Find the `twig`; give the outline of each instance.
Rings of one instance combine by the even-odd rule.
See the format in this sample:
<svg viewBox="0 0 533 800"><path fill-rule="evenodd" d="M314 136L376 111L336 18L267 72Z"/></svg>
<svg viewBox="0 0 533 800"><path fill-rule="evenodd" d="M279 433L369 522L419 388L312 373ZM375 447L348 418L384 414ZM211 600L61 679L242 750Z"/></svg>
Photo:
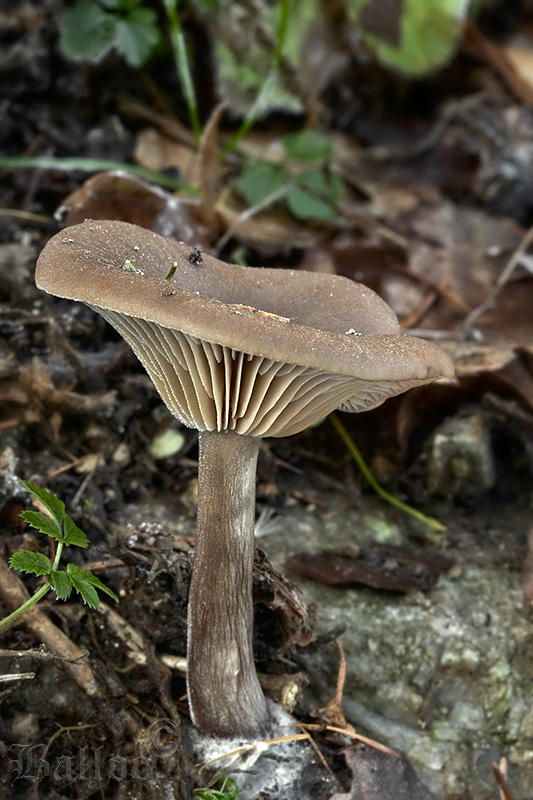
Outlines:
<svg viewBox="0 0 533 800"><path fill-rule="evenodd" d="M27 672L25 673L15 673L0 675L0 683L5 683L18 680L31 679L35 677L36 672Z"/></svg>
<svg viewBox="0 0 533 800"><path fill-rule="evenodd" d="M57 653L64 659L65 667L77 684L90 696L98 696L100 692L96 680L86 659L80 663L80 649L58 628L54 625L42 611L35 607L27 611L21 621L31 632L37 638ZM0 600L10 609L16 609L30 598L24 585L15 573L8 566L4 560L0 558Z"/></svg>
<svg viewBox="0 0 533 800"><path fill-rule="evenodd" d="M169 107L163 109L165 114L161 114L134 101L131 98L120 95L117 98L117 104L120 109L129 114L137 116L148 121L163 135L189 147L194 148L196 144L194 136L188 128L178 120L169 118L172 114L172 109ZM151 81L146 74L142 76L142 82L147 85L147 89L150 94L154 95L157 87L153 86ZM156 97L154 102L161 107L160 98Z"/></svg>
<svg viewBox="0 0 533 800"><path fill-rule="evenodd" d="M145 666L148 662L148 658L146 652L146 644L140 632L136 629L115 610L103 601L100 601L98 612L105 616L108 624L112 631L124 642L128 649L128 658L136 665ZM156 656L167 667L185 674L186 673L187 663L185 658L177 655L163 653ZM134 665L130 665L127 670Z"/></svg>
<svg viewBox="0 0 533 800"><path fill-rule="evenodd" d="M463 333L469 332L478 318L486 311L493 306L502 288L508 281L514 271L519 264L522 257L533 241L533 226L531 226L513 253L484 301L470 312L461 325Z"/></svg>
<svg viewBox="0 0 533 800"><path fill-rule="evenodd" d="M283 197L289 190L292 183L288 182L270 194L254 206L246 209L241 213L224 234L223 236L219 238L215 244L214 249L215 254L220 252L230 239L241 224L245 222L264 209L270 206Z"/></svg>
<svg viewBox="0 0 533 800"><path fill-rule="evenodd" d="M274 744L287 741L296 741L310 738L309 733L303 733L301 734L295 734L258 741L252 743L228 752L203 764L198 770L199 775L206 768L214 763L224 759L257 749L265 749L271 745Z"/></svg>
<svg viewBox="0 0 533 800"><path fill-rule="evenodd" d="M356 732L352 733L347 732L345 729L330 725L314 724L305 724L301 726L310 730L324 730L339 733L347 737L368 745L384 753L392 756L396 758L402 758L399 754L387 747L375 741Z"/></svg>
<svg viewBox="0 0 533 800"><path fill-rule="evenodd" d="M35 213L17 209L4 208L0 208L0 216L5 216L22 219L29 222L35 222L40 224L44 224L48 226L55 226L54 220L50 217Z"/></svg>
<svg viewBox="0 0 533 800"><path fill-rule="evenodd" d="M57 653L46 649L43 644L41 647L27 650L0 650L0 658L35 658L42 661L47 660L57 660L68 661L75 663L86 657L87 653L83 650L79 650L69 657Z"/></svg>
<svg viewBox="0 0 533 800"><path fill-rule="evenodd" d="M502 758L499 765L495 763L492 764L492 768L499 790L500 800L517 800L506 783L507 771L507 759Z"/></svg>

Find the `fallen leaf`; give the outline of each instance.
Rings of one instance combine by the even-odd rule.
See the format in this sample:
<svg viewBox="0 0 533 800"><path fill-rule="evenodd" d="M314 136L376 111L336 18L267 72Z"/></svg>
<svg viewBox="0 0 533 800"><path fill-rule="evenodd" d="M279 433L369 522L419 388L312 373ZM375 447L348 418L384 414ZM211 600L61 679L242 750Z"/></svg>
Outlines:
<svg viewBox="0 0 533 800"><path fill-rule="evenodd" d="M55 216L66 226L75 224L88 219L110 219L126 221L154 231L161 235L181 241L204 250L208 250L209 242L205 228L198 217L199 200L188 197L177 197L159 187L151 185L139 179L117 171L112 171L98 174L90 178L76 191L67 197Z"/></svg>
<svg viewBox="0 0 533 800"><path fill-rule="evenodd" d="M352 773L352 783L349 793L337 793L329 800L436 800L435 796L419 779L410 761L403 754L393 755L374 748L363 745L357 745L345 751L344 755L346 762Z"/></svg>
<svg viewBox="0 0 533 800"><path fill-rule="evenodd" d="M145 128L137 134L134 150L134 157L137 163L141 166L154 171L160 171L171 168L178 170L181 178L186 184L195 185L199 182L199 172L197 152L193 146L179 142L162 134L154 128Z"/></svg>
<svg viewBox="0 0 533 800"><path fill-rule="evenodd" d="M453 567L455 561L439 553L428 553L407 548L387 545L375 545L361 551L358 555L334 551L326 551L315 555L300 553L291 556L285 563L286 568L297 574L328 585L347 586L351 584L361 584L376 589L405 593L414 590L429 590L436 582L439 576Z"/></svg>

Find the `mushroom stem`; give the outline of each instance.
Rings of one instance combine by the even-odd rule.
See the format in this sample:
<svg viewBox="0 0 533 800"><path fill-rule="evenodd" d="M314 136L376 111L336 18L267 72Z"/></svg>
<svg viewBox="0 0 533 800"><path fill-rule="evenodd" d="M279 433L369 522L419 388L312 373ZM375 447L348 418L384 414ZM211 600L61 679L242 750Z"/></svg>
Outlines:
<svg viewBox="0 0 533 800"><path fill-rule="evenodd" d="M265 699L256 674L252 649L253 622L252 578L254 545L255 476L260 439L230 432L204 431L199 436L198 508L195 559L189 598L188 645L188 697L193 722L202 733L223 737L262 737L269 732L269 718Z"/></svg>

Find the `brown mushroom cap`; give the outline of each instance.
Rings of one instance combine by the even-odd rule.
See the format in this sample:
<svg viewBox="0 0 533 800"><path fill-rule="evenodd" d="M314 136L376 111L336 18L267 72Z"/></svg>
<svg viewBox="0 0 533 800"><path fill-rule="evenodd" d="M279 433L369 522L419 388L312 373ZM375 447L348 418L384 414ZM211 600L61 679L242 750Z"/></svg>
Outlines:
<svg viewBox="0 0 533 800"><path fill-rule="evenodd" d="M229 264L135 225L117 221L88 221L68 228L50 240L37 261L36 286L55 295L83 302L95 308L123 335L146 368L170 411L187 425L202 430L230 430L256 436L285 436L303 429L338 407L355 412L379 405L386 398L439 377L454 375L451 360L441 349L428 342L401 334L395 313L369 288L343 277L281 269L250 268Z"/></svg>

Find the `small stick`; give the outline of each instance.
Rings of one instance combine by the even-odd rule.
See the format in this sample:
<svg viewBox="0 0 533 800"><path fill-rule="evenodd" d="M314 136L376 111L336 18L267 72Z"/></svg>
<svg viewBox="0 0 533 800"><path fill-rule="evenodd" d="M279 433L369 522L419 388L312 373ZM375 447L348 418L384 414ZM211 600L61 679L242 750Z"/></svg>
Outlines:
<svg viewBox="0 0 533 800"><path fill-rule="evenodd" d="M528 249L533 241L533 226L531 226L513 253L484 301L471 311L462 323L462 329L464 333L470 331L477 319L486 311L493 306L499 294L503 287L508 281L514 271L519 264L521 258Z"/></svg>

